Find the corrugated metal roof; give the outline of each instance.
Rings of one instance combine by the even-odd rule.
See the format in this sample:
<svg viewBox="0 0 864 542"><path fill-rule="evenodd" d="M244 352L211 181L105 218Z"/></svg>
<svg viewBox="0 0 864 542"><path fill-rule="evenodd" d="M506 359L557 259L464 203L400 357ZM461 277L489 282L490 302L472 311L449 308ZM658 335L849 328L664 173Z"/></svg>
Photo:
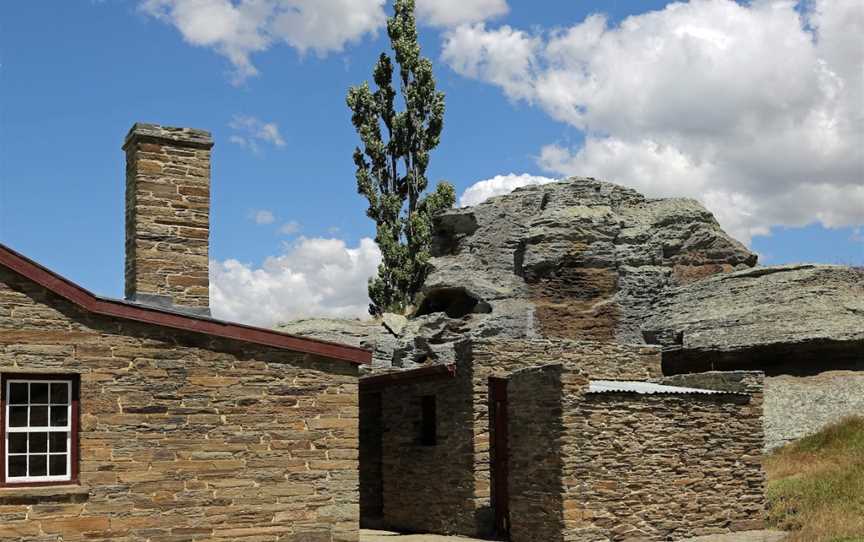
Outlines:
<svg viewBox="0 0 864 542"><path fill-rule="evenodd" d="M624 393L647 394L704 394L706 395L735 393L726 391L672 386L640 381L590 380L588 393Z"/></svg>

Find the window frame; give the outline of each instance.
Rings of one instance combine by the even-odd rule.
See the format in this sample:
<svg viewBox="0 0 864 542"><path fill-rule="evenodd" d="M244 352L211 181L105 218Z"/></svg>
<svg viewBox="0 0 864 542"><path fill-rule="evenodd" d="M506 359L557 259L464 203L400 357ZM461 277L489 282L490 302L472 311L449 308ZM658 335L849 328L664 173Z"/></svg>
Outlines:
<svg viewBox="0 0 864 542"><path fill-rule="evenodd" d="M418 442L420 446L429 447L433 447L438 445L438 417L437 396L433 394L420 396L420 408L421 412L420 423L420 432Z"/></svg>
<svg viewBox="0 0 864 542"><path fill-rule="evenodd" d="M0 488L36 487L74 485L79 485L79 414L80 392L80 376L76 374L59 374L1 373L0 378ZM11 431L7 431L7 412L9 408L7 395L9 388L9 382L63 382L69 385L70 397L68 423L69 436L67 442L68 461L67 466L67 476L41 480L28 479L21 481L10 481L7 475L6 467L8 460L6 446L8 435ZM50 411L49 413L49 434L50 432Z"/></svg>

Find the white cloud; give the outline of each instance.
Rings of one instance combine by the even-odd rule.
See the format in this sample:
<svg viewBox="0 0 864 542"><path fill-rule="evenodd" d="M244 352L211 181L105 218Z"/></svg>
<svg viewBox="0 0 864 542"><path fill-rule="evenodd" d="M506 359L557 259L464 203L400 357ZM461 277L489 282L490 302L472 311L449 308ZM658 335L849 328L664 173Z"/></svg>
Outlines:
<svg viewBox="0 0 864 542"><path fill-rule="evenodd" d="M363 238L356 247L349 247L341 239L301 238L287 246L285 254L268 258L258 267L231 259L224 261L210 261L210 294L213 313L217 318L268 327L293 319L308 317L364 318L368 316L367 280L375 274L380 260L380 252L372 239Z"/></svg>
<svg viewBox="0 0 864 542"><path fill-rule="evenodd" d="M468 77L483 80L499 86L511 98L516 99L521 98L530 99L534 92L532 77L542 40L507 26L487 31L483 23L470 26L466 25L460 26L446 33L442 57L456 72Z"/></svg>
<svg viewBox="0 0 864 542"><path fill-rule="evenodd" d="M251 217L256 224L262 225L271 224L275 222L275 216L273 212L269 210L258 210L251 213Z"/></svg>
<svg viewBox="0 0 864 542"><path fill-rule="evenodd" d="M472 23L481 21L506 14L509 10L506 0L417 0L416 5L417 18L434 26L453 26L465 23Z"/></svg>
<svg viewBox="0 0 864 542"><path fill-rule="evenodd" d="M239 83L259 72L250 59L253 54L267 50L279 42L285 42L302 54L310 50L322 56L328 53L342 51L347 43L358 41L366 34L373 33L383 26L385 21L384 0L142 0L139 6L144 13L177 28L188 43L197 46L211 48L228 59L234 68L234 82Z"/></svg>
<svg viewBox="0 0 864 542"><path fill-rule="evenodd" d="M279 230L281 234L288 235L292 235L297 233L301 230L301 226L299 222L293 220L288 222L287 222L282 225Z"/></svg>
<svg viewBox="0 0 864 542"><path fill-rule="evenodd" d="M249 149L256 153L260 152L260 147L259 143L265 143L270 144L276 147L284 147L286 143L281 135L277 124L273 122L265 122L255 117L245 115L235 114L228 126L236 132L228 139L233 143Z"/></svg>
<svg viewBox="0 0 864 542"><path fill-rule="evenodd" d="M538 163L548 171L604 178L640 189L651 196L688 196L702 199L729 231L746 241L775 225L798 226L817 221L830 228L864 224L864 50L859 41L864 32L864 6L857 0L814 0L804 15L795 12L795 2L759 0L744 5L728 0L696 0L668 5L664 10L633 16L613 27L599 14L571 27L536 35L504 26L492 30L479 23L446 32L442 57L456 72L497 85L513 100L523 100L585 133L585 143L573 149L550 144L542 149Z"/></svg>
<svg viewBox="0 0 864 542"><path fill-rule="evenodd" d="M478 204L493 196L508 194L515 189L523 186L544 184L555 181L555 179L539 176L534 176L527 174L518 175L511 173L506 175L498 175L492 178L475 183L466 189L461 196L459 202L460 207L470 206Z"/></svg>

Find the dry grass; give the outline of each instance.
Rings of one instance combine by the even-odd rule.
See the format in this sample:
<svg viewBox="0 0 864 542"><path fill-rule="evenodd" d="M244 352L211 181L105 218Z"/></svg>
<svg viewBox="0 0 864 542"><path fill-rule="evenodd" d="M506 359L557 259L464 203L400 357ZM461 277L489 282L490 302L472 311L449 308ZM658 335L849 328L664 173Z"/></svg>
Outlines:
<svg viewBox="0 0 864 542"><path fill-rule="evenodd" d="M864 417L850 417L813 435L779 449L766 458L765 463L768 479L769 519L776 528L793 531L790 542L864 542Z"/></svg>

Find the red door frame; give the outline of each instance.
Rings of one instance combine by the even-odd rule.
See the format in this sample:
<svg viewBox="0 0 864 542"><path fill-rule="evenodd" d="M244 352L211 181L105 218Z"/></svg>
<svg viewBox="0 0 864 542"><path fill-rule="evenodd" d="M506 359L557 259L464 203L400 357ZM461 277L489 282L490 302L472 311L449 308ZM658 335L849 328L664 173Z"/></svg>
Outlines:
<svg viewBox="0 0 864 542"><path fill-rule="evenodd" d="M489 377L489 399L488 403L489 415L490 450L491 502L494 513L494 534L504 540L508 540L510 523L509 512L509 494L508 481L509 475L507 379L494 377Z"/></svg>

